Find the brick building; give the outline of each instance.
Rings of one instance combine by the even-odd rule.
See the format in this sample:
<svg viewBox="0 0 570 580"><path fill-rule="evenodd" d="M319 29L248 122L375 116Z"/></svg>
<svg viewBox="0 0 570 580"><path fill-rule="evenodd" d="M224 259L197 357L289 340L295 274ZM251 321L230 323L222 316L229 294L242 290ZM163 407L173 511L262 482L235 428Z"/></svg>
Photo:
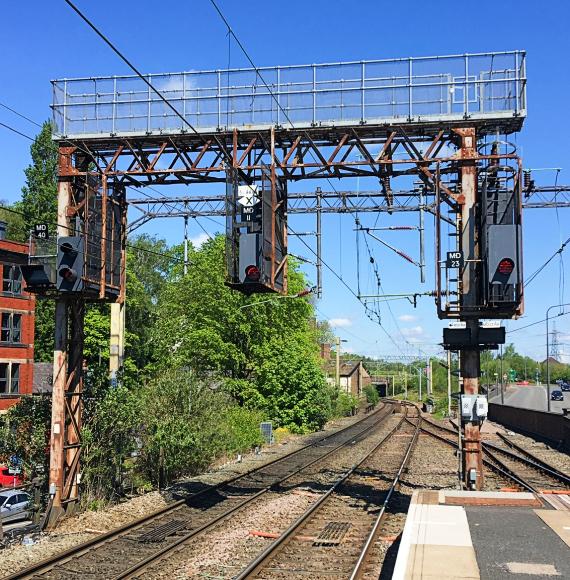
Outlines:
<svg viewBox="0 0 570 580"><path fill-rule="evenodd" d="M34 321L35 297L23 291L23 284L19 265L27 263L28 245L4 239L5 224L0 221L0 397L0 413L16 403L21 395L32 393L34 360Z"/></svg>
<svg viewBox="0 0 570 580"><path fill-rule="evenodd" d="M363 389L372 382L371 377L365 368L361 360L347 361L341 362L339 370L339 385L341 389L356 397L362 396ZM336 385L336 362L331 356L331 345L327 343L320 344L320 355L323 362L323 369L325 373L327 382L331 385Z"/></svg>

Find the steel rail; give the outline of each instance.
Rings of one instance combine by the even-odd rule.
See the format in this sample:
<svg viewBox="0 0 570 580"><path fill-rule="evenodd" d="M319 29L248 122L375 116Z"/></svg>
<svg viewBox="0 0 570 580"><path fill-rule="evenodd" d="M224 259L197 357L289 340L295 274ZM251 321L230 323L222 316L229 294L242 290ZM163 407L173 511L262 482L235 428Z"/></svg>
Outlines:
<svg viewBox="0 0 570 580"><path fill-rule="evenodd" d="M552 474L556 474L565 479L565 483L570 483L570 477L560 470L543 460L510 439L505 435L501 433L496 434L508 445L521 454L526 456L530 460L539 466L540 466Z"/></svg>
<svg viewBox="0 0 570 580"><path fill-rule="evenodd" d="M522 479L518 476L502 462L486 450L486 454L493 458L493 462L483 457L483 463L486 467L508 479L530 492L535 493L537 492L530 484ZM427 434L449 445L458 450L459 447L456 441L451 440L428 429L421 427L421 430ZM452 431L444 427L440 429L450 432Z"/></svg>
<svg viewBox="0 0 570 580"><path fill-rule="evenodd" d="M537 489L531 484L517 474L514 470L510 468L491 451L483 445L483 448L487 457L489 457L491 461L484 459L484 463L491 465L494 463L505 473L514 481L519 485L528 491L532 493L539 493L539 490Z"/></svg>
<svg viewBox="0 0 570 580"><path fill-rule="evenodd" d="M382 415L379 423L392 414L388 403L358 421L320 438L315 441L257 467L207 488L175 502L165 507L87 541L62 552L33 564L5 577L4 580L15 580L32 577L37 574L42 574L50 570L56 565L67 562L119 537L159 518L184 507L189 501L238 481L298 454L327 440L351 429L376 415ZM314 463L323 459L355 439L351 439L337 446L290 474L282 480L273 483L269 488L286 480ZM358 437L378 426L378 422L376 422L356 433L353 437ZM251 499L257 497L261 493L256 493ZM388 411L385 416L381 414L384 410ZM244 506L240 503L237 507Z"/></svg>
<svg viewBox="0 0 570 580"><path fill-rule="evenodd" d="M264 565L294 534L310 517L314 513L331 497L338 487L348 479L375 453L396 433L406 419L406 414L398 423L367 455L336 481L330 489L325 493L313 504L294 522L271 544L234 578L234 580L243 580L254 577L264 566Z"/></svg>
<svg viewBox="0 0 570 580"><path fill-rule="evenodd" d="M488 453L490 448L492 454L501 453L510 459L518 462L550 477L565 485L570 485L570 478L554 470L545 467L523 456L518 455L508 450L489 442L483 442L482 445L484 450Z"/></svg>
<svg viewBox="0 0 570 580"><path fill-rule="evenodd" d="M488 455L495 457L495 452L501 453L513 460L524 464L531 468L541 472L565 485L570 485L570 477L554 468L536 457L525 449L511 441L501 433L497 433L497 435L524 456L518 455L506 449L504 449L490 442L482 442L482 447ZM452 430L448 428L424 419L426 423L447 432L456 435L457 431ZM502 461L501 465L508 469ZM451 422L452 425L456 427L455 423ZM517 476L524 482L525 480ZM532 486L526 482L530 486Z"/></svg>
<svg viewBox="0 0 570 580"><path fill-rule="evenodd" d="M406 468L417 443L423 419L420 412L419 418L413 438L409 445L404 458L401 464L398 472L393 481L372 529L370 532L365 544L362 549L359 557L350 577L350 580L355 580L362 577L365 563L375 542L386 512L386 510L394 492L399 485L401 476L403 472Z"/></svg>

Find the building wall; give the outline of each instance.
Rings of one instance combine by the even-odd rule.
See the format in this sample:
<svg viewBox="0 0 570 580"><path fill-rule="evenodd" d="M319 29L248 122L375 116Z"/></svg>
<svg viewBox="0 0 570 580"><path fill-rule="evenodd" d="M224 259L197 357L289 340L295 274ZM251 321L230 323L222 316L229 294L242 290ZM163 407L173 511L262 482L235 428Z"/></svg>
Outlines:
<svg viewBox="0 0 570 580"><path fill-rule="evenodd" d="M34 354L34 325L35 297L22 290L24 285L23 281L10 284L11 277L8 272L19 273L19 264L27 263L28 245L0 239L0 327L7 328L4 324L8 319L6 315L20 315L20 335L17 341L11 340L15 335L4 330L0 336L0 413L16 403L22 394L32 394ZM14 375L18 364L19 375L17 392L6 392L16 385ZM6 383L2 380L7 370Z"/></svg>

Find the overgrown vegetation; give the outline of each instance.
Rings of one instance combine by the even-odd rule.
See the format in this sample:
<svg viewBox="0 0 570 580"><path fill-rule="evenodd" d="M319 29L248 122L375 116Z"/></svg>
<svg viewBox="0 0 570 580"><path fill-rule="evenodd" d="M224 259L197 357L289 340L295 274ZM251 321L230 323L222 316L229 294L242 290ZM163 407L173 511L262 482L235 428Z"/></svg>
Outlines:
<svg viewBox="0 0 570 580"><path fill-rule="evenodd" d="M380 398L378 391L374 385L370 384L365 387L364 391L368 405L375 405L379 402Z"/></svg>

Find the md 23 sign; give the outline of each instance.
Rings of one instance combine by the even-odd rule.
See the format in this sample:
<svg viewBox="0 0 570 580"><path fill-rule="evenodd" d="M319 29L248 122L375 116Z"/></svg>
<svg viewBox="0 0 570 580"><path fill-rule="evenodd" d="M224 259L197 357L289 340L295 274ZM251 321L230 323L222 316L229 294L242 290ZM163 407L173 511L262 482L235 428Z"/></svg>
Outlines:
<svg viewBox="0 0 570 580"><path fill-rule="evenodd" d="M447 252L446 261L446 269L462 269L464 265L464 256L462 251L454 251L452 252Z"/></svg>

